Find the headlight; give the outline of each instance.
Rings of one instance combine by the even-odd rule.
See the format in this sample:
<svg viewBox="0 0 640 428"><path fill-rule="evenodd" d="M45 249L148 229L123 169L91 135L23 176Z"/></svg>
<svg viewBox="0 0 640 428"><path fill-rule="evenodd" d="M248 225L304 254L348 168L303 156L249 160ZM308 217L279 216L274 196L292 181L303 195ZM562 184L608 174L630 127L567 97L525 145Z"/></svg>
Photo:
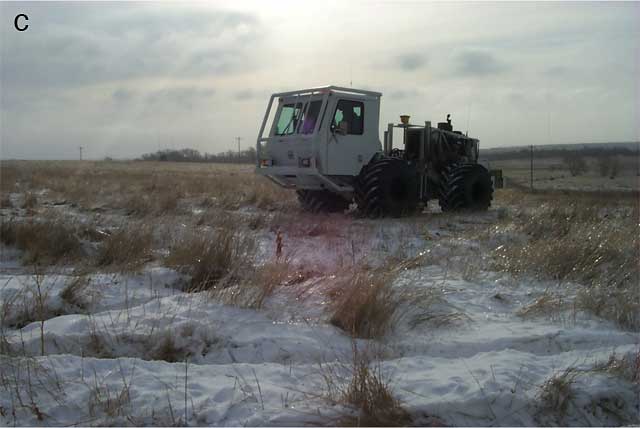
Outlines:
<svg viewBox="0 0 640 428"><path fill-rule="evenodd" d="M310 158L301 158L300 161L300 166L305 167L310 167Z"/></svg>

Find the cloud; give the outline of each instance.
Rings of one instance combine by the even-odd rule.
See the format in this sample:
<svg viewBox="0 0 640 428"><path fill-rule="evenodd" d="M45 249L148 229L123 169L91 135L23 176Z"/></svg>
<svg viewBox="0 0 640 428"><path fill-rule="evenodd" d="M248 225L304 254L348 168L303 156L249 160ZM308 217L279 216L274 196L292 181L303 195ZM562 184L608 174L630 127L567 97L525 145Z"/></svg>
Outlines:
<svg viewBox="0 0 640 428"><path fill-rule="evenodd" d="M396 61L400 69L407 71L413 71L422 68L428 64L428 59L426 55L417 53L410 54L405 54L397 57Z"/></svg>
<svg viewBox="0 0 640 428"><path fill-rule="evenodd" d="M112 99L117 103L123 103L123 104L131 100L134 94L132 91L123 88L119 88L113 92L112 95Z"/></svg>
<svg viewBox="0 0 640 428"><path fill-rule="evenodd" d="M508 66L495 58L492 54L484 51L467 51L458 55L454 61L454 74L462 76L476 76L480 77L498 74L505 72L508 68Z"/></svg>
<svg viewBox="0 0 640 428"><path fill-rule="evenodd" d="M186 87L173 87L152 91L146 95L145 99L146 103L152 107L159 105L177 106L191 110L199 103L209 100L215 95L215 90L212 88L206 88L191 86Z"/></svg>
<svg viewBox="0 0 640 428"><path fill-rule="evenodd" d="M400 100L415 97L417 97L421 95L421 91L417 90L405 90L399 89L401 90L394 90L390 91L388 97L392 99Z"/></svg>
<svg viewBox="0 0 640 428"><path fill-rule="evenodd" d="M245 90L236 91L234 95L235 100L243 101L253 99L257 97L257 95L256 91L249 89L243 89Z"/></svg>
<svg viewBox="0 0 640 428"><path fill-rule="evenodd" d="M3 59L0 69L4 85L27 87L74 87L99 83L139 78L188 78L239 73L259 65L253 62L248 50L260 42L264 28L253 14L218 10L191 10L177 9L169 12L161 7L153 10L146 5L113 4L74 4L59 8L57 4L28 4L21 9L30 15L30 29L22 34L3 27L0 55Z"/></svg>

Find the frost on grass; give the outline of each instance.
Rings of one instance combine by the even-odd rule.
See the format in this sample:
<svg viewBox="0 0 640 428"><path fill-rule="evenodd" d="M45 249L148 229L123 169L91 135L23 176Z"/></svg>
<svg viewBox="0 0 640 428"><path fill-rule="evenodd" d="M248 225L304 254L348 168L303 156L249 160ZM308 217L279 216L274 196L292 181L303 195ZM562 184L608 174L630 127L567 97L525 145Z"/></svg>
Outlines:
<svg viewBox="0 0 640 428"><path fill-rule="evenodd" d="M495 231L499 235L501 230L513 230L520 234L521 240L509 239L495 248L495 267L519 276L531 275L540 279L551 279L561 282L574 282L583 286L578 290L575 305L577 310L584 311L615 322L624 328L636 331L640 330L640 295L637 291L640 275L637 262L640 257L640 226L637 222L638 214L637 204L630 203L617 208L608 206L602 200L577 197L573 200L561 200L550 198L537 208L521 209L511 225L496 226ZM495 240L494 236L490 234L486 239Z"/></svg>
<svg viewBox="0 0 640 428"><path fill-rule="evenodd" d="M186 291L196 292L221 288L238 281L244 270L251 268L255 249L255 243L251 236L231 228L221 228L214 231L199 233L189 233L177 239L171 246L169 254L164 261L166 265L190 276L191 280ZM222 284L223 279L227 284Z"/></svg>
<svg viewBox="0 0 640 428"><path fill-rule="evenodd" d="M637 358L637 354L619 358L614 353L605 364L599 363L591 368L579 368L571 366L552 375L540 387L536 417L539 423L545 425L581 425L586 426L601 425L606 426L637 425L640 421L639 404L637 400L640 387L636 378L637 369L632 359Z"/></svg>

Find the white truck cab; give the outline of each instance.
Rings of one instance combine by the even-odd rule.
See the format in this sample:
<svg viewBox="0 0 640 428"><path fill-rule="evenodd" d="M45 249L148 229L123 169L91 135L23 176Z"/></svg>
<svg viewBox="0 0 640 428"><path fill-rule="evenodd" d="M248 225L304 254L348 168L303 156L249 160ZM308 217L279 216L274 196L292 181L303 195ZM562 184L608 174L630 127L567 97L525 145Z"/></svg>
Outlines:
<svg viewBox="0 0 640 428"><path fill-rule="evenodd" d="M381 148L379 133L379 114L381 93L334 86L328 86L295 91L272 94L257 140L257 172L286 187L313 190L329 189L335 192L352 192L351 180ZM272 121L268 123L272 109L276 109ZM264 138L264 133L268 128L268 136Z"/></svg>

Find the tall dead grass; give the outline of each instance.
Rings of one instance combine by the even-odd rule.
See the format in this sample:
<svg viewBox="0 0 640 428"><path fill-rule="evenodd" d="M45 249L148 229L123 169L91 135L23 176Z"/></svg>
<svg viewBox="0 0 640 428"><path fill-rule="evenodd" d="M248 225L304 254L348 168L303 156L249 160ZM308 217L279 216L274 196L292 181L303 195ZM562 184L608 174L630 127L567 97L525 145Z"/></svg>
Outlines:
<svg viewBox="0 0 640 428"><path fill-rule="evenodd" d="M145 225L140 225L131 224L122 227L110 232L102 241L98 247L95 257L95 264L100 267L115 267L123 271L131 271L136 269L151 259L152 255L151 253L153 242L152 227Z"/></svg>
<svg viewBox="0 0 640 428"><path fill-rule="evenodd" d="M614 321L622 327L638 331L640 327L640 293L636 290L640 279L638 261L640 257L640 228L637 202L628 199L607 204L608 199L599 200L588 197L577 197L571 200L565 200L551 196L536 208L520 209L512 218L514 230L524 236L524 240L501 245L495 251L495 267L519 275L530 275L543 279L553 279L563 282L572 281L586 286L579 290L576 303L577 308Z"/></svg>
<svg viewBox="0 0 640 428"><path fill-rule="evenodd" d="M392 283L398 274L395 270L379 269L371 270L361 269L350 270L339 280L332 290L333 312L330 322L354 337L370 339L384 336L391 328L401 300L394 291Z"/></svg>
<svg viewBox="0 0 640 428"><path fill-rule="evenodd" d="M393 394L390 377L383 372L381 360L375 356L381 351L369 349L359 349L354 341L352 348L351 362L347 363L342 363L321 366L321 374L325 383L325 397L333 403L346 405L348 409L355 410L355 413L349 412L338 418L335 425L340 426L406 426L411 425L412 421L411 415L403 408L400 402ZM348 379L346 383L343 375Z"/></svg>
<svg viewBox="0 0 640 428"><path fill-rule="evenodd" d="M236 209L242 206L251 205L270 210L296 204L295 194L279 187L265 179L254 174L252 166L244 165L150 162L99 162L55 161L2 161L0 169L0 188L3 194L14 192L28 192L45 189L50 191L49 195L60 202L72 203L84 209L93 209L99 206L121 209L136 217L158 216L179 213L180 201L185 198L208 198L214 205L226 209Z"/></svg>
<svg viewBox="0 0 640 428"><path fill-rule="evenodd" d="M269 263L253 268L248 269L241 278L237 278L234 284L226 286L216 287L210 290L212 297L216 298L226 304L247 308L258 309L262 308L267 298L272 295L277 288L287 282L290 278L291 267L288 261Z"/></svg>
<svg viewBox="0 0 640 428"><path fill-rule="evenodd" d="M6 245L16 247L24 252L23 262L27 264L51 264L66 263L81 257L85 254L81 241L78 237L76 229L60 218L54 217L48 217L42 220L18 221L11 219L3 221L0 225L0 240Z"/></svg>
<svg viewBox="0 0 640 428"><path fill-rule="evenodd" d="M164 264L191 276L191 281L186 291L195 292L223 288L237 283L243 275L243 271L250 269L255 249L255 240L250 236L232 228L222 227L213 231L198 233L189 233L177 239L171 246L169 254L164 260ZM221 283L224 278L225 284Z"/></svg>

